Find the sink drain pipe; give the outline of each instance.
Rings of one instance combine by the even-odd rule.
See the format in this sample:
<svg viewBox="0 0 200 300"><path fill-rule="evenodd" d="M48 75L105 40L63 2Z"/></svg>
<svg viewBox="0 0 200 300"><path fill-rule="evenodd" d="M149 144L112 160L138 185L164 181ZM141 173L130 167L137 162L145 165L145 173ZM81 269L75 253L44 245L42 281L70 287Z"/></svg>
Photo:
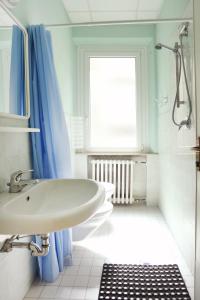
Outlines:
<svg viewBox="0 0 200 300"><path fill-rule="evenodd" d="M9 252L13 250L15 248L25 248L31 251L31 255L35 257L44 256L45 256L48 254L50 245L49 238L49 234L42 234L44 235L40 235L41 239L41 246L36 243L32 242L34 241L28 242L19 242L15 240L18 240L25 237L25 236L14 235L5 241L1 249L0 248L0 252Z"/></svg>

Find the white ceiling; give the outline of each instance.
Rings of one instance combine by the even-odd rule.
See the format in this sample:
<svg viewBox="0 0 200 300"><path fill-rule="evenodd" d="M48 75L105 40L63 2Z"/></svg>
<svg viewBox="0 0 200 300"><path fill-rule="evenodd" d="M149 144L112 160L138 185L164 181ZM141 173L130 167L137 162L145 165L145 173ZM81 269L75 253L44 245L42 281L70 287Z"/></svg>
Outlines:
<svg viewBox="0 0 200 300"><path fill-rule="evenodd" d="M109 21L137 20L138 19L154 19L158 18L161 10L162 5L165 0L63 0L63 2L71 23L77 23Z"/></svg>

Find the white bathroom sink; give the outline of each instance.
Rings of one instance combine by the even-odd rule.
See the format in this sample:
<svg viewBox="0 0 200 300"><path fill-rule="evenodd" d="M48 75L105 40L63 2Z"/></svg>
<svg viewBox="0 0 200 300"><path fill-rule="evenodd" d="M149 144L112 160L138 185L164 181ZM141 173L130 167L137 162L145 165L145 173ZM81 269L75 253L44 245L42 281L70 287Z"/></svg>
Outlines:
<svg viewBox="0 0 200 300"><path fill-rule="evenodd" d="M41 181L28 189L18 193L0 193L0 234L43 234L71 227L81 223L89 218L98 208L100 204L104 201L105 193L104 189L101 185L94 181L85 179L59 179L55 180L47 180Z"/></svg>

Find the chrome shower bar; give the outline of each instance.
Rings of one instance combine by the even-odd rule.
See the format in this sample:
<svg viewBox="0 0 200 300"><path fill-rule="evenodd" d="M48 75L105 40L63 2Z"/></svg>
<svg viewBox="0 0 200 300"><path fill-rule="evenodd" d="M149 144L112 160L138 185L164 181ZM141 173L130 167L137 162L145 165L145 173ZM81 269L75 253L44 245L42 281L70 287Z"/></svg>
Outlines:
<svg viewBox="0 0 200 300"><path fill-rule="evenodd" d="M167 19L150 19L136 20L132 20L112 21L93 22L77 23L66 23L48 24L44 24L45 27L54 28L82 27L99 26L119 25L125 25L150 24L169 23L180 23L178 22L192 23L194 19L190 18L177 18L169 19L165 18ZM1 26L1 29L6 29L11 27L13 26Z"/></svg>
<svg viewBox="0 0 200 300"><path fill-rule="evenodd" d="M183 23L178 35L179 37L180 45L176 41L174 48L172 48L163 44L159 43L154 46L158 50L165 48L171 51L175 54L176 64L176 92L173 106L172 115L172 120L175 126L178 126L179 130L184 126L186 126L189 130L191 127L192 103L189 87L186 71L185 60L184 62L183 39L184 37L188 37L188 32L189 22L184 22L186 23ZM189 111L187 117L180 122L176 121L175 115L175 111L176 107L180 107L180 104L184 104L187 101L181 101L180 99L180 95L179 91L181 79L181 72L183 68L183 76L185 83L186 90L188 98Z"/></svg>
<svg viewBox="0 0 200 300"><path fill-rule="evenodd" d="M175 54L176 70L176 88L177 86L176 93L176 104L178 109L182 103L183 105L184 103L184 101L180 101L180 93L179 88L180 74L181 60L181 56L179 52L180 46L177 41L175 43L173 48L167 45L160 43L159 43L155 45L155 49L160 50L163 48L164 48L171 51Z"/></svg>
<svg viewBox="0 0 200 300"><path fill-rule="evenodd" d="M193 20L192 18L175 18L173 19L159 19L155 20L151 19L137 20L131 20L113 21L94 22L82 23L77 23L59 24L48 24L44 26L49 27L71 27L79 27L98 26L119 25L129 25L134 24L132 25L143 24L149 24L168 23L186 22L190 23L194 21Z"/></svg>

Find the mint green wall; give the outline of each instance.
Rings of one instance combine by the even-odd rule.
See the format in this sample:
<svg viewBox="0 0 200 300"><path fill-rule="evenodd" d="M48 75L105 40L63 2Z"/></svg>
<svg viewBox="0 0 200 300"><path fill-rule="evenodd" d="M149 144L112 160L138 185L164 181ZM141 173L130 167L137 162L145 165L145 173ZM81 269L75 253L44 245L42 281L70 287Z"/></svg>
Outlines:
<svg viewBox="0 0 200 300"><path fill-rule="evenodd" d="M156 96L156 83L155 60L155 52L154 48L155 40L155 25L122 25L118 26L80 27L72 28L72 35L74 43L77 47L80 45L116 45L116 50L118 46L126 45L133 46L145 46L147 50L148 60L148 68L149 90L148 92L149 96L148 109L148 146L150 151L157 152L157 106L155 102Z"/></svg>
<svg viewBox="0 0 200 300"><path fill-rule="evenodd" d="M4 41L9 42L11 43L12 39L12 29L4 29L6 28L2 29L0 26L0 42Z"/></svg>
<svg viewBox="0 0 200 300"><path fill-rule="evenodd" d="M97 39L100 38L115 38L119 39L124 38L140 38L138 39L145 38L150 38L150 39L154 38L155 31L155 27L156 26L148 24L150 25L120 25L112 26L114 25L102 26L95 26L81 27L77 27L73 28L73 38L92 38L92 37Z"/></svg>
<svg viewBox="0 0 200 300"><path fill-rule="evenodd" d="M71 115L73 111L73 92L74 62L73 53L74 53L73 49L72 34L70 28L52 28L51 30L53 46L55 64L56 68L58 81L61 95L64 107L65 114Z"/></svg>
<svg viewBox="0 0 200 300"><path fill-rule="evenodd" d="M185 18L185 13L189 13L188 12L186 12L187 5L191 3L191 8L193 5L193 1L191 0L166 0L163 5L162 8L160 15L161 18L180 18L184 16ZM190 17L192 17L192 10L190 10ZM173 22L172 25L173 27Z"/></svg>

